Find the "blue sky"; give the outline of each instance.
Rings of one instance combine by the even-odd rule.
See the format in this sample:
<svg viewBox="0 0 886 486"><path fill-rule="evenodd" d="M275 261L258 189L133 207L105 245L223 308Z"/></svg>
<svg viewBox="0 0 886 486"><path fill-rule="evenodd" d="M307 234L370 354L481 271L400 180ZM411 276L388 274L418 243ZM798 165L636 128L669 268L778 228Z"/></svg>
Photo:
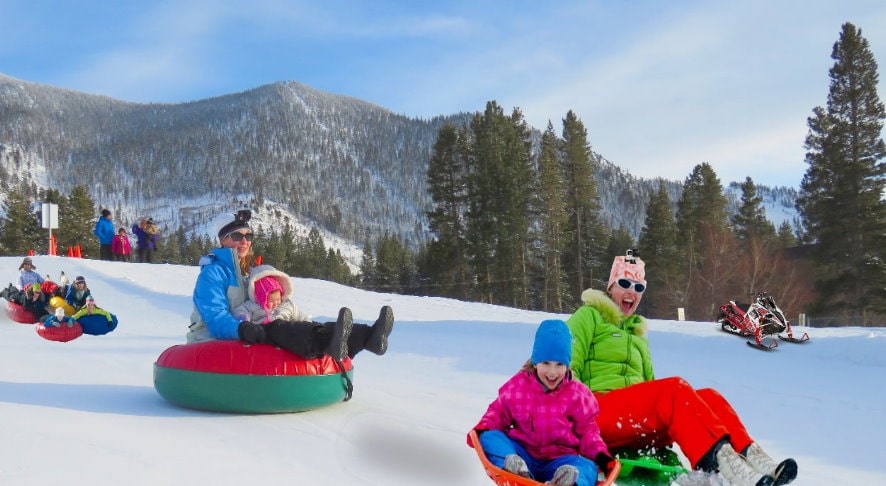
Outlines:
<svg viewBox="0 0 886 486"><path fill-rule="evenodd" d="M813 107L826 105L832 48L846 20L860 27L880 65L881 79L886 61L886 3L881 0L807 1L522 1L301 1L297 0L104 2L92 1L0 0L0 73L19 79L136 102L179 103L241 91L280 81L297 81L321 90L362 99L407 116L422 117L482 110L488 100L495 100L508 111L518 106L530 124L543 130L550 120L559 133L567 110L573 110L585 124L592 149L636 176L684 180L698 163L710 162L724 184L751 176L757 184L798 186L806 169L803 145ZM880 98L886 98L881 81Z"/></svg>

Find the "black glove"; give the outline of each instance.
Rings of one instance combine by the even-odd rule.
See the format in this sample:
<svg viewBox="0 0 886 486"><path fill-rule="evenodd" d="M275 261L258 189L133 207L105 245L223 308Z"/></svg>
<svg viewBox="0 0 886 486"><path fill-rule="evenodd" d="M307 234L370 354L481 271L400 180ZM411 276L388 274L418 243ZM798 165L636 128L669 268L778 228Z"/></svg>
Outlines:
<svg viewBox="0 0 886 486"><path fill-rule="evenodd" d="M238 327L238 335L240 340L250 344L263 344L268 342L265 326L259 324L255 324L247 321L242 321Z"/></svg>
<svg viewBox="0 0 886 486"><path fill-rule="evenodd" d="M263 326L267 337L267 342L281 348L285 349L306 359L312 359L320 356L324 353L318 351L318 346L315 346L315 327L323 328L322 326L312 322L285 321L287 320L277 319Z"/></svg>
<svg viewBox="0 0 886 486"><path fill-rule="evenodd" d="M607 472L611 469L610 465L615 459L606 452L599 452L596 456L594 460L600 471Z"/></svg>

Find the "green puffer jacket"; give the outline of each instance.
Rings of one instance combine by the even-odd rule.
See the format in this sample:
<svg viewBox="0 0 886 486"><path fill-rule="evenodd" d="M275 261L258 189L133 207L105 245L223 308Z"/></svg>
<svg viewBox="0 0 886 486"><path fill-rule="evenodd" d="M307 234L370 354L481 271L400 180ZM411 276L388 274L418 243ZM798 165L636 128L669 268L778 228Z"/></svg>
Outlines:
<svg viewBox="0 0 886 486"><path fill-rule="evenodd" d="M571 367L577 378L595 392L604 392L655 379L648 342L646 338L647 322L643 317L635 314L626 318L615 303L604 293L598 290L588 289L583 292L581 297L584 304L566 321L573 335Z"/></svg>

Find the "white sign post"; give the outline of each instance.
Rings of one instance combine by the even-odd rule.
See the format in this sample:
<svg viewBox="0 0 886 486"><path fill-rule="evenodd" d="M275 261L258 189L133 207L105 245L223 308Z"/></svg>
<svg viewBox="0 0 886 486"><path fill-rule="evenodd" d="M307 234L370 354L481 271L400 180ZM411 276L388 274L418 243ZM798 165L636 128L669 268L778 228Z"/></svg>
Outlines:
<svg viewBox="0 0 886 486"><path fill-rule="evenodd" d="M54 255L52 240L52 229L58 229L58 205L51 203L42 203L42 228L48 229L48 238L47 255Z"/></svg>

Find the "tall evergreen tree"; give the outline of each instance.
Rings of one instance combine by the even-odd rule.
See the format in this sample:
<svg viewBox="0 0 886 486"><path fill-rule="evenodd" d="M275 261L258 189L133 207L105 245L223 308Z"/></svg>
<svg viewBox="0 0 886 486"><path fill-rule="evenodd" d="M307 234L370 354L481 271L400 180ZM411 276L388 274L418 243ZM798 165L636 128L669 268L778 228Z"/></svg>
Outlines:
<svg viewBox="0 0 886 486"><path fill-rule="evenodd" d="M762 197L757 195L756 188L753 181L749 176L741 185L742 194L741 201L738 211L731 218L733 234L737 241L737 263L734 268L737 288L744 294L753 294L759 291L768 291L775 277L774 271L777 255L777 250L775 246L775 227L765 216L765 210L762 205ZM782 288L787 283L781 283Z"/></svg>
<svg viewBox="0 0 886 486"><path fill-rule="evenodd" d="M430 230L436 239L429 243L424 271L439 287L439 295L464 299L468 297L469 272L466 258L465 241L465 214L467 210L466 161L467 147L467 136L464 129L460 130L450 123L441 128L429 163L427 182L433 205L433 209L427 213Z"/></svg>
<svg viewBox="0 0 886 486"><path fill-rule="evenodd" d="M363 245L361 261L359 268L359 273L360 283L363 288L374 289L375 275L376 268L375 257L372 244L368 239Z"/></svg>
<svg viewBox="0 0 886 486"><path fill-rule="evenodd" d="M466 214L466 250L477 281L478 295L482 301L525 307L528 302L529 207L530 196L535 188L531 165L529 130L520 112L516 109L509 118L494 101L489 101L483 114L475 114L471 124L473 142L468 160L468 175L467 180L468 210Z"/></svg>
<svg viewBox="0 0 886 486"><path fill-rule="evenodd" d="M727 227L726 199L723 193L723 188L710 163L701 163L695 167L684 183L683 192L679 201L676 217L678 247L681 253L682 281L679 291L684 300L681 306L686 309L687 318L697 320L711 319L719 301L729 297L732 276L729 270L735 250L729 244L732 239Z"/></svg>
<svg viewBox="0 0 886 486"><path fill-rule="evenodd" d="M782 249L794 247L798 245L799 241L794 232L794 229L788 221L783 221L779 226L777 230L776 241L776 248Z"/></svg>
<svg viewBox="0 0 886 486"><path fill-rule="evenodd" d="M541 308L549 311L560 312L569 309L574 299L570 298L563 263L562 254L567 242L566 229L568 222L565 199L566 186L563 176L560 154L560 141L554 131L553 125L549 122L546 130L542 136L538 162L539 180L538 210L541 271Z"/></svg>
<svg viewBox="0 0 886 486"><path fill-rule="evenodd" d="M844 23L830 57L835 61L829 72L831 81L826 108L816 107L808 121L809 131L806 140L808 168L801 183L801 193L796 205L807 233L814 244L812 253L816 274L815 289L819 296L814 311L825 313L840 312L847 315L886 314L886 202L883 195L886 182L886 166L883 161L886 150L881 134L886 113L877 93L878 75L877 65L868 41L852 23Z"/></svg>
<svg viewBox="0 0 886 486"><path fill-rule="evenodd" d="M0 245L8 255L26 255L30 249L41 252L47 248L47 234L41 231L39 214L32 211L34 197L26 187L17 187L9 190L6 196L6 200L2 203L5 216L0 217Z"/></svg>
<svg viewBox="0 0 886 486"><path fill-rule="evenodd" d="M659 318L675 316L676 309L683 300L682 295L675 293L681 288L677 284L680 275L679 254L676 243L676 227L669 197L664 183L660 182L657 190L651 194L646 210L646 218L639 237L638 246L639 252L649 271L646 276L648 284L643 301L646 307L646 315Z"/></svg>
<svg viewBox="0 0 886 486"><path fill-rule="evenodd" d="M775 235L775 229L771 222L767 219L765 209L762 204L763 200L757 193L755 184L749 176L740 186L742 191L741 202L738 211L732 216L731 220L733 231L737 239L741 242L748 242L755 236L759 237L766 241L772 240Z"/></svg>
<svg viewBox="0 0 886 486"><path fill-rule="evenodd" d="M564 179L567 185L566 202L566 211L569 218L567 230L571 239L564 254L564 262L573 276L570 283L570 293L577 298L584 289L604 281L608 277L607 273L609 262L603 262L602 254L605 250L605 233L599 223L600 204L595 175L596 167L587 138L587 131L581 121L571 109L563 120L563 159Z"/></svg>
<svg viewBox="0 0 886 486"><path fill-rule="evenodd" d="M387 292L400 293L409 293L412 289L415 272L413 259L411 254L400 239L386 234L377 244L376 259L377 289Z"/></svg>
<svg viewBox="0 0 886 486"><path fill-rule="evenodd" d="M60 248L80 245L82 255L85 257L98 258L99 244L93 232L98 216L95 203L85 186L77 185L72 188L68 196L59 201L59 235L58 244Z"/></svg>

